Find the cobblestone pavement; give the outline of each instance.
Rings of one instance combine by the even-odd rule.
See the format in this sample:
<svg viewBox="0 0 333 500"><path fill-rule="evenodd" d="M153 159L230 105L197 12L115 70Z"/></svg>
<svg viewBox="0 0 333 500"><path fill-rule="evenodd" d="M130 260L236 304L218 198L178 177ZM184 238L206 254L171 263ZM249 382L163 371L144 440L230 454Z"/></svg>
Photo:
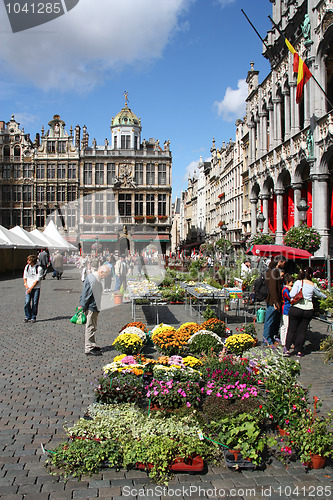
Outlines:
<svg viewBox="0 0 333 500"><path fill-rule="evenodd" d="M206 474L198 475L177 474L169 484L169 489L158 488L150 483L145 473L138 471L116 471L107 469L92 478L84 477L82 481L72 480L65 483L57 477L50 476L44 466L41 443L50 449L64 439L63 423L71 424L79 418L93 399L90 383L101 371L101 367L113 358L111 344L120 328L131 320L129 303L100 312L97 339L104 351L103 357L85 357L84 352L84 332L82 327L69 322L79 298L82 286L76 269L65 269L64 276L61 281L53 280L50 275L43 281L37 324L24 324L24 291L22 279L18 277L1 279L1 315L0 338L1 345L0 470L0 497L6 499L47 500L105 498L110 499L125 498L222 498L226 496L234 498L270 499L287 498L326 498L333 495L333 469L330 464L323 469L306 473L299 462L287 469L279 462L273 462L264 471L238 472L223 467L209 467ZM311 391L323 400L325 411L333 408L332 378L333 365L324 365L318 349L319 339L326 333L327 325L313 320L307 346L309 354L302 359L302 384L312 384ZM160 321L177 325L191 318L181 305L160 307ZM144 319L151 325L154 321L154 308L146 308L145 312L138 306L138 319ZM230 327L237 319L232 311L229 321Z"/></svg>

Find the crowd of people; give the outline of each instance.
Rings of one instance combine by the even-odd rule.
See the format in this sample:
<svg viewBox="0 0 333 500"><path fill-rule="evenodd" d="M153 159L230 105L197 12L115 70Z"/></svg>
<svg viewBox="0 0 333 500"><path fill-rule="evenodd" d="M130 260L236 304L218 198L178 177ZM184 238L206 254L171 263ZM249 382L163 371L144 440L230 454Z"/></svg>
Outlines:
<svg viewBox="0 0 333 500"><path fill-rule="evenodd" d="M314 314L313 297L326 298L325 294L321 292L313 281L313 271L311 267L308 267L304 270L300 270L297 280L294 283L291 275L283 271L286 263L286 259L283 255L272 258L265 276L268 293L266 300L266 311L263 336L264 343L271 346L280 342L285 349L285 356L289 357L294 354L299 357L304 356L304 345L308 326Z"/></svg>

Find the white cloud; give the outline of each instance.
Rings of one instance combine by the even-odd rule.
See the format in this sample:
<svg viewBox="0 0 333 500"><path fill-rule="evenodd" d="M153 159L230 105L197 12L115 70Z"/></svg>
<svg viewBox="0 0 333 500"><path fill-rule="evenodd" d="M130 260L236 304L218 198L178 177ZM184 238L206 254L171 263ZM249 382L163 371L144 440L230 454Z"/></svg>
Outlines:
<svg viewBox="0 0 333 500"><path fill-rule="evenodd" d="M0 56L3 65L25 79L34 83L41 88L48 89L52 88L61 89L88 90L109 75L111 71L118 71L127 65L146 62L161 57L163 51L174 32L182 28L181 16L192 0L121 0L80 0L77 6L63 16L41 26L13 34L8 21L0 34ZM0 12L2 19L6 18L5 8L1 1Z"/></svg>
<svg viewBox="0 0 333 500"><path fill-rule="evenodd" d="M17 122L23 124L25 127L25 124L32 124L36 122L38 117L36 115L26 112L19 112L15 113L14 111L14 117Z"/></svg>
<svg viewBox="0 0 333 500"><path fill-rule="evenodd" d="M187 180L189 177L193 177L194 171L196 170L197 175L198 173L198 166L201 160L199 159L197 159L188 164L185 170L185 173L183 179L187 181ZM203 160L205 162L210 161L211 158L209 157Z"/></svg>
<svg viewBox="0 0 333 500"><path fill-rule="evenodd" d="M222 101L215 101L214 105L217 109L218 116L222 116L224 120L228 121L232 121L234 119L243 117L245 113L246 105L245 100L248 94L248 89L247 84L245 79L239 79L237 89L233 89L230 87L228 87L225 93L224 97Z"/></svg>

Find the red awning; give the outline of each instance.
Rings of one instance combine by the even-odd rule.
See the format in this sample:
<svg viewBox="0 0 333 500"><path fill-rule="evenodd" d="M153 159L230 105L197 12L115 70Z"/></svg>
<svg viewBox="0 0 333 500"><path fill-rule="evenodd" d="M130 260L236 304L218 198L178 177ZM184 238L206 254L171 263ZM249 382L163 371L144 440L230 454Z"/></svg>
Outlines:
<svg viewBox="0 0 333 500"><path fill-rule="evenodd" d="M248 249L246 253L261 257L264 256L271 256L282 255L289 259L308 259L312 257L312 254L308 251L282 245L254 245Z"/></svg>

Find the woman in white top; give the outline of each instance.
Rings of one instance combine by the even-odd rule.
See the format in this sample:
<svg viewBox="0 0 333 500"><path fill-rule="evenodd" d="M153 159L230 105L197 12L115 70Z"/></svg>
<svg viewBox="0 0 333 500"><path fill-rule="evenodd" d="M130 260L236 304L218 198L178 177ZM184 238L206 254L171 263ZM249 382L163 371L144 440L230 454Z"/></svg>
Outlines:
<svg viewBox="0 0 333 500"><path fill-rule="evenodd" d="M290 307L289 314L289 324L286 341L286 356L290 356L290 348L293 343L294 345L294 350L297 354L298 358L304 356L304 346L308 324L312 318L314 312L312 300L314 296L321 298L325 298L326 296L318 290L317 286L312 281L313 271L311 267L309 267L304 271L300 271L298 279L294 284L290 292L291 300L302 288L303 297L300 301Z"/></svg>

